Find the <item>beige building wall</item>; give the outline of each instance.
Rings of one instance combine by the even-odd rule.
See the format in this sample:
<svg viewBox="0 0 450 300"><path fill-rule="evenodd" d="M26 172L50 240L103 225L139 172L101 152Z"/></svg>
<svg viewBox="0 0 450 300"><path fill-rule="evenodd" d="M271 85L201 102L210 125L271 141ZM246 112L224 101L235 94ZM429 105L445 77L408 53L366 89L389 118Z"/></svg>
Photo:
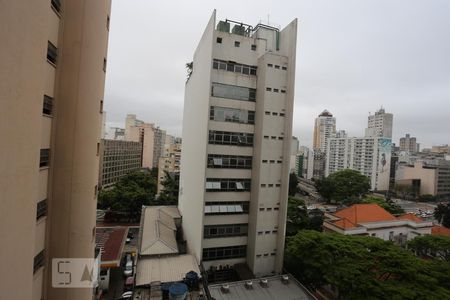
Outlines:
<svg viewBox="0 0 450 300"><path fill-rule="evenodd" d="M401 165L397 168L395 179L397 182L401 182L405 180L420 179L421 182L420 187L420 195L430 194L433 195L437 195L437 186L438 170L435 168L425 168L424 163L420 161L416 161L414 166L408 165Z"/></svg>
<svg viewBox="0 0 450 300"><path fill-rule="evenodd" d="M101 105L105 75L103 68L106 57L110 1L63 0L59 11L47 0L29 1L0 1L0 51L0 97L3 108L0 112L0 135L7 142L0 157L0 229L2 244L0 255L0 264L3 270L12 270L0 275L1 298L10 299L92 299L92 289L78 290L67 289L61 292L54 292L51 288L51 259L55 257L94 257L94 251L92 234L95 220L97 170L98 162L97 152L101 126ZM47 59L47 50L49 42L57 48L56 64ZM40 149L50 149L48 164L40 164ZM49 207L37 216L37 203ZM45 107L50 110L44 111L44 94L52 99ZM33 273L34 261L37 267Z"/></svg>
<svg viewBox="0 0 450 300"><path fill-rule="evenodd" d="M297 24L296 20L279 32L273 29L262 26L251 36L238 35L216 30L215 11L210 20L194 55L193 72L186 85L183 127L183 147L181 160L180 201L179 205L183 218L183 231L188 244L188 250L203 262L206 269L245 262L257 276L267 275L273 272L281 272L283 259L287 196L291 146ZM213 83L256 89L256 101L245 101L211 96L211 83ZM210 119L210 107L217 107L254 112L256 124L236 123ZM229 145L210 144L208 140L211 131L253 134L253 147L245 147ZM212 160L207 155L229 155L253 157L251 168L213 168L207 166ZM248 224L248 234L244 236L222 237L204 237L204 225L233 225ZM232 203L249 202L249 213L222 215L205 215L205 202L209 203L208 208L224 201ZM241 74L219 69L213 69L213 59L232 61L250 66L257 66L257 76ZM251 179L251 187L250 191L211 191L212 180L230 179L245 182ZM240 257L206 260L203 253L222 247L239 247L246 250L245 255Z"/></svg>

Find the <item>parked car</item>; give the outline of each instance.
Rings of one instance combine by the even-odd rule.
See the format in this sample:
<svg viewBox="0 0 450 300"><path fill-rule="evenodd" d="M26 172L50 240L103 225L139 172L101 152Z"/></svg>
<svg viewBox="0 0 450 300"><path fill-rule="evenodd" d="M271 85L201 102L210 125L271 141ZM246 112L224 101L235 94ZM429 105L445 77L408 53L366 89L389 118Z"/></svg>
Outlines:
<svg viewBox="0 0 450 300"><path fill-rule="evenodd" d="M121 297L122 298L117 299L120 300L125 300L132 299L133 292L131 291L126 291L128 292L124 292Z"/></svg>
<svg viewBox="0 0 450 300"><path fill-rule="evenodd" d="M133 260L130 255L130 258L126 261L124 269L123 274L125 277L128 277L133 275Z"/></svg>
<svg viewBox="0 0 450 300"><path fill-rule="evenodd" d="M124 291L132 291L134 286L134 277L132 276L128 277L127 277L124 284Z"/></svg>

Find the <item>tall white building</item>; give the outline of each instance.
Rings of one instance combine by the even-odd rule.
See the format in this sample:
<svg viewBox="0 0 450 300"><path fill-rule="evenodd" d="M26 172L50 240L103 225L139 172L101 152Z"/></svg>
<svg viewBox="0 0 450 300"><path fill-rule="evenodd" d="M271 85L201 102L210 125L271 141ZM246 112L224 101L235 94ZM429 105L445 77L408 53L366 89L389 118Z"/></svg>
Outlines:
<svg viewBox="0 0 450 300"><path fill-rule="evenodd" d="M350 169L356 170L370 178L371 188L373 190L384 191L389 189L390 161L392 144L391 139L378 137L365 137L361 138L354 137L350 138L331 138L328 145L325 169L325 177L339 170Z"/></svg>
<svg viewBox="0 0 450 300"><path fill-rule="evenodd" d="M392 138L393 118L393 114L389 113L386 113L384 108L381 108L373 114L368 116L368 127L365 131L365 137L381 137Z"/></svg>
<svg viewBox="0 0 450 300"><path fill-rule="evenodd" d="M287 207L289 167L291 147L297 25L296 19L282 30L261 24L254 27L228 20L219 22L216 30L216 15L215 10L194 53L192 73L186 84L184 109L179 208L183 216L183 230L188 249L212 276L218 280L226 278L226 274L237 266L247 266L257 276L282 272Z"/></svg>
<svg viewBox="0 0 450 300"><path fill-rule="evenodd" d="M420 148L420 145L417 141L416 137L411 137L410 134L406 134L405 137L401 137L399 143L400 152L401 151L406 151L410 153L414 153L419 152Z"/></svg>
<svg viewBox="0 0 450 300"><path fill-rule="evenodd" d="M332 137L336 134L336 119L329 111L325 110L315 119L314 133L313 142L313 150L319 150L325 152L327 148L328 139Z"/></svg>

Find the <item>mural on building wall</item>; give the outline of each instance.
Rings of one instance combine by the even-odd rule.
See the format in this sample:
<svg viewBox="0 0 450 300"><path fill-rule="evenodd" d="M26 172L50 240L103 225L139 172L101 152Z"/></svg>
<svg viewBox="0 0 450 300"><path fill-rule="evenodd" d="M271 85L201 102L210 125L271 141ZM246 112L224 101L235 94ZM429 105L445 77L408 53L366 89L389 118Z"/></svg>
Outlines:
<svg viewBox="0 0 450 300"><path fill-rule="evenodd" d="M389 186L390 169L391 151L392 147L392 143L391 139L387 138L379 138L378 141L378 183L377 190L387 190Z"/></svg>

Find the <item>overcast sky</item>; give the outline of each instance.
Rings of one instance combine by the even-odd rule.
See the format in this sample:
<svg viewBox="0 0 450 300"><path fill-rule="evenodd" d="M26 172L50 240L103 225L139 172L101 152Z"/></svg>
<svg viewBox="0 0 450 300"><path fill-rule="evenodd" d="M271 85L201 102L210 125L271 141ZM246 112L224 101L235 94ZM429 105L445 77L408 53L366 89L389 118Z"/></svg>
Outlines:
<svg viewBox="0 0 450 300"><path fill-rule="evenodd" d="M387 111L394 114L394 143L406 133L412 133L424 147L450 142L450 0L398 0L348 1L344 0L236 1L199 1L113 0L112 5L105 101L108 125L123 126L126 113L135 113L139 119L158 125L170 134L181 136L181 130L186 72L185 63L192 60L193 53L214 8L219 20L227 18L255 25L261 20L285 27L294 17L299 19L296 76L294 122L293 134L300 138L300 144L310 146L312 141L314 119L324 109L331 111L337 119L337 128L347 130L350 136L362 136L367 123L368 113L376 110L382 105Z"/></svg>

